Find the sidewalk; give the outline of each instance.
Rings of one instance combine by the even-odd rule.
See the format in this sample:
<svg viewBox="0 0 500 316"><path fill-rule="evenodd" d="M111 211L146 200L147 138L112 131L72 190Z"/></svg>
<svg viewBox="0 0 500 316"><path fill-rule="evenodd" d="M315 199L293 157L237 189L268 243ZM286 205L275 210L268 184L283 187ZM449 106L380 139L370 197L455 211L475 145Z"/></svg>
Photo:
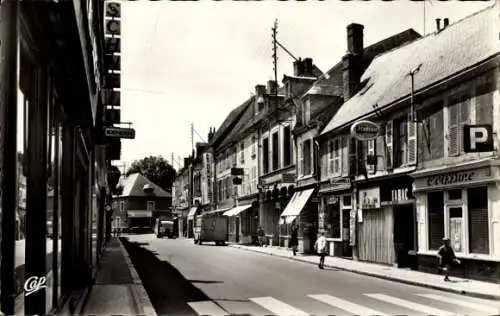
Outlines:
<svg viewBox="0 0 500 316"><path fill-rule="evenodd" d="M138 275L130 260L128 255L120 240L116 238L112 238L108 244L101 259L95 282L91 289L87 300L82 309L81 314L88 315L147 315L157 316L153 307Z"/></svg>
<svg viewBox="0 0 500 316"><path fill-rule="evenodd" d="M325 258L325 266L351 272L403 283L471 296L489 299L500 300L500 285L492 283L458 278L453 276L452 282L445 282L441 275L427 273L411 270L375 264L329 256ZM319 257L311 255L298 254L294 257L289 249L273 247L243 246L241 245L229 244L230 247L272 255L317 265L319 261Z"/></svg>

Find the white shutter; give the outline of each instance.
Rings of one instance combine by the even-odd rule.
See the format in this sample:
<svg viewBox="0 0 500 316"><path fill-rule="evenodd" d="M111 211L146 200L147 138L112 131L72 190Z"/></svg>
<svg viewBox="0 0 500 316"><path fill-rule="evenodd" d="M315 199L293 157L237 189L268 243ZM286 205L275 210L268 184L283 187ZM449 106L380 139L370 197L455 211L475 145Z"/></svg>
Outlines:
<svg viewBox="0 0 500 316"><path fill-rule="evenodd" d="M297 166L298 164L298 175L300 176L302 175L303 159L303 145L301 142L299 145L298 155L299 160Z"/></svg>
<svg viewBox="0 0 500 316"><path fill-rule="evenodd" d="M416 122L415 122L411 120L411 116L408 117L407 128L407 133L408 137L407 142L407 163L410 165L415 165L417 162L417 127Z"/></svg>
<svg viewBox="0 0 500 316"><path fill-rule="evenodd" d="M448 156L457 156L459 153L459 133L458 120L459 114L458 112L459 108L457 99L453 99L450 106L448 106L449 121L448 128Z"/></svg>
<svg viewBox="0 0 500 316"><path fill-rule="evenodd" d="M375 156L375 140L370 140L368 141L367 142L367 156L365 157L371 156ZM375 170L375 165L369 164L367 164L367 171L371 172L372 174Z"/></svg>
<svg viewBox="0 0 500 316"><path fill-rule="evenodd" d="M463 153L464 151L464 136L463 134L464 126L471 123L470 116L470 98L468 94L465 94L461 96L460 101L460 110L459 114L458 131L459 149L459 153Z"/></svg>
<svg viewBox="0 0 500 316"><path fill-rule="evenodd" d="M385 135L386 147L386 165L388 170L392 169L393 167L393 156L394 158L393 149L393 122L394 121L390 120L386 123Z"/></svg>

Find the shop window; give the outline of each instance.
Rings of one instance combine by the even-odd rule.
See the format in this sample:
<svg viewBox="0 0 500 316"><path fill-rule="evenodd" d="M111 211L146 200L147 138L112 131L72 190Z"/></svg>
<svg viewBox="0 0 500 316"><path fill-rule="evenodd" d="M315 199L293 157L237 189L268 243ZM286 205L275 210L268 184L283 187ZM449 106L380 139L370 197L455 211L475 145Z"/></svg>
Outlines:
<svg viewBox="0 0 500 316"><path fill-rule="evenodd" d="M351 205L351 197L350 195L347 195L343 196L343 206L346 207L350 207Z"/></svg>
<svg viewBox="0 0 500 316"><path fill-rule="evenodd" d="M449 237L450 237L451 245L456 252L463 252L463 238L462 234L463 230L463 223L462 206L456 207L449 207L449 221L450 229L449 227L450 232Z"/></svg>
<svg viewBox="0 0 500 316"><path fill-rule="evenodd" d="M444 199L443 192L432 192L428 194L427 199L428 211L428 218L429 240L429 250L437 250L442 244L442 239L444 236Z"/></svg>
<svg viewBox="0 0 500 316"><path fill-rule="evenodd" d="M331 204L326 205L327 225L327 232L329 237L334 238L341 238L341 212L339 200L338 200Z"/></svg>
<svg viewBox="0 0 500 316"><path fill-rule="evenodd" d="M125 203L124 201L120 201L119 204L119 208L120 212L124 212L125 208Z"/></svg>
<svg viewBox="0 0 500 316"><path fill-rule="evenodd" d="M479 254L489 254L489 238L488 215L488 198L487 187L481 187L479 188L475 188L467 189L468 201L468 209L469 227L468 231L469 239L469 252Z"/></svg>

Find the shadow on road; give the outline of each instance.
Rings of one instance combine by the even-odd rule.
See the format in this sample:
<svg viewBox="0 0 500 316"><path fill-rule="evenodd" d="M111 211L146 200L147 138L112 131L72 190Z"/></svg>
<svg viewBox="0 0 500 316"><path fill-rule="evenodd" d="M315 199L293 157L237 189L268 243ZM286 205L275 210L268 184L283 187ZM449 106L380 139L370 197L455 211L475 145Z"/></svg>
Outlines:
<svg viewBox="0 0 500 316"><path fill-rule="evenodd" d="M189 280L187 281L193 283L210 284L218 284L223 283L223 281L219 281L205 280Z"/></svg>
<svg viewBox="0 0 500 316"><path fill-rule="evenodd" d="M174 267L166 261L160 260L153 252L141 247L141 243L131 242L124 236L121 239L141 279L149 297L158 315L197 315L186 303L196 301L206 301L211 299L205 294L190 282L207 283L221 283L218 281L189 281Z"/></svg>

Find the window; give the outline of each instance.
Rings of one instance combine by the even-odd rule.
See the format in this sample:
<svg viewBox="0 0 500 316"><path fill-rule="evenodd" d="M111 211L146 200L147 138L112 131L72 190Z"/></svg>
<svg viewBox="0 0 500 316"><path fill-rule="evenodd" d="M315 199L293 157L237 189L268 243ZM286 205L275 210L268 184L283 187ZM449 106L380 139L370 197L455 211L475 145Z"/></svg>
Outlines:
<svg viewBox="0 0 500 316"><path fill-rule="evenodd" d="M393 121L388 121L385 128L386 153L385 157L386 159L386 168L389 170L393 168L394 166L393 159L394 161L394 153L393 134L394 126Z"/></svg>
<svg viewBox="0 0 500 316"><path fill-rule="evenodd" d="M366 141L366 158L365 156L367 167L367 171L371 172L372 174L375 170L376 158L376 147L375 149L376 144L376 140L374 139L375 140L370 140ZM371 164L369 160L368 162L368 157L375 157L375 164Z"/></svg>
<svg viewBox="0 0 500 316"><path fill-rule="evenodd" d="M475 188L467 189L468 203L468 217L469 227L468 231L469 243L469 252L479 254L489 254L489 249L488 206L488 196L487 187Z"/></svg>
<svg viewBox="0 0 500 316"><path fill-rule="evenodd" d="M147 210L150 211L154 211L155 209L155 201L147 201Z"/></svg>
<svg viewBox="0 0 500 316"><path fill-rule="evenodd" d="M309 139L310 140L305 140L302 144L302 165L302 175L309 175L312 173L311 162L312 162L311 155L311 140Z"/></svg>
<svg viewBox="0 0 500 316"><path fill-rule="evenodd" d="M124 201L120 201L119 204L119 209L122 213L125 209L125 205Z"/></svg>
<svg viewBox="0 0 500 316"><path fill-rule="evenodd" d="M329 157L328 172L332 175L340 175L341 171L341 139L339 138L335 138L329 142L329 151L328 155Z"/></svg>
<svg viewBox="0 0 500 316"><path fill-rule="evenodd" d="M272 149L273 147L272 154L272 163L273 171L278 169L279 167L279 143L278 132L274 132L272 136Z"/></svg>
<svg viewBox="0 0 500 316"><path fill-rule="evenodd" d="M244 152L245 148L244 140L243 139L240 145L240 161L243 165L244 164L244 160L245 160L244 156Z"/></svg>
<svg viewBox="0 0 500 316"><path fill-rule="evenodd" d="M254 135L252 138L252 158L255 159L256 155L256 151L257 143L256 138Z"/></svg>
<svg viewBox="0 0 500 316"><path fill-rule="evenodd" d="M443 101L439 101L429 106L422 114L423 122L423 128L420 139L423 156L423 160L426 161L442 158L444 157L444 131L443 108Z"/></svg>
<svg viewBox="0 0 500 316"><path fill-rule="evenodd" d="M408 138L407 129L408 131L407 122L405 119L400 119L402 120L395 121L396 129L396 133L395 138L396 145L395 168L406 164L407 160L407 146Z"/></svg>
<svg viewBox="0 0 500 316"><path fill-rule="evenodd" d="M291 131L289 126L285 126L283 132L283 163L284 167L291 165L292 150L291 141Z"/></svg>
<svg viewBox="0 0 500 316"><path fill-rule="evenodd" d="M495 90L492 77L488 77L488 81L480 85L476 86L475 93L476 124L492 124L493 112L493 91Z"/></svg>
<svg viewBox="0 0 500 316"><path fill-rule="evenodd" d="M265 174L269 172L269 140L268 138L264 138L263 143L262 155L263 157L263 173Z"/></svg>
<svg viewBox="0 0 500 316"><path fill-rule="evenodd" d="M444 231L444 197L443 192L432 192L428 193L427 200L428 213L429 245L429 250L437 250L442 244L442 238L445 236Z"/></svg>
<svg viewBox="0 0 500 316"><path fill-rule="evenodd" d="M236 167L237 165L237 148L235 145L231 151L231 156L232 166L229 167Z"/></svg>
<svg viewBox="0 0 500 316"><path fill-rule="evenodd" d="M448 152L449 156L457 156L464 152L463 139L463 130L464 126L470 122L469 118L470 114L470 96L466 93L461 94L453 96L449 99L448 112L449 123L448 128Z"/></svg>

